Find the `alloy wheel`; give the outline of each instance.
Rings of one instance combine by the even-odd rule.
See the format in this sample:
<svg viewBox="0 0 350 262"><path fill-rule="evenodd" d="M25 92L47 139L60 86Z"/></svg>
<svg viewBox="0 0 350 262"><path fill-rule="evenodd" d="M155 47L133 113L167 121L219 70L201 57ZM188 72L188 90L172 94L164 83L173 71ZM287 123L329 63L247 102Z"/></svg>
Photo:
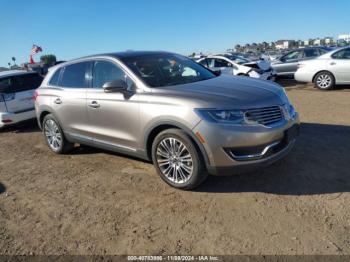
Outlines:
<svg viewBox="0 0 350 262"><path fill-rule="evenodd" d="M52 150L57 151L61 148L62 142L62 135L58 126L55 121L51 120L53 119L49 119L45 122L44 126L44 130L47 141Z"/></svg>
<svg viewBox="0 0 350 262"><path fill-rule="evenodd" d="M161 140L157 147L156 154L156 160L160 170L165 177L172 182L180 184L185 183L190 179L193 173L193 160L191 154L186 146L179 140L175 138L171 137L169 138L165 138Z"/></svg>
<svg viewBox="0 0 350 262"><path fill-rule="evenodd" d="M319 87L323 89L326 89L330 87L332 83L332 81L331 77L327 74L322 74L317 77L316 82Z"/></svg>

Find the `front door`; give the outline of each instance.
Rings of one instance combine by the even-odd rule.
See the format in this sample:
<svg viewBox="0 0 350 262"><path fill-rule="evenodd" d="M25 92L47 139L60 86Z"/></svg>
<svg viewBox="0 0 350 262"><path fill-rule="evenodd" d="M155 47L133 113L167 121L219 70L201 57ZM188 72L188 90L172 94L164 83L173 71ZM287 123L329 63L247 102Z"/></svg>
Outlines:
<svg viewBox="0 0 350 262"><path fill-rule="evenodd" d="M138 145L137 143L140 133L140 116L138 98L138 93L105 92L102 87L106 82L110 82L118 79L126 81L126 74L115 62L107 60L95 60L92 72L92 88L87 91L87 108L89 124L89 131L93 137L95 143L100 145L116 147L117 148L135 151Z"/></svg>
<svg viewBox="0 0 350 262"><path fill-rule="evenodd" d="M274 64L273 68L276 70L277 74L286 75L292 75L296 72L298 63L301 58L302 58L302 54L303 54L301 50L295 50L297 51L293 51L283 56L280 60L280 61Z"/></svg>

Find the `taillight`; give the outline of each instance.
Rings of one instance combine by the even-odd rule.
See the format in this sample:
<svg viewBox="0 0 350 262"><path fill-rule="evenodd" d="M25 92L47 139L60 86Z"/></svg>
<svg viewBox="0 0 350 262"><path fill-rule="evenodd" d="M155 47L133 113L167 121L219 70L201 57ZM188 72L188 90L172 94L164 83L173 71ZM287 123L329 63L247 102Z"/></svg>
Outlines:
<svg viewBox="0 0 350 262"><path fill-rule="evenodd" d="M33 96L33 100L36 101L38 96L39 96L38 92L36 89Z"/></svg>
<svg viewBox="0 0 350 262"><path fill-rule="evenodd" d="M5 119L1 121L6 124L14 122L10 119Z"/></svg>

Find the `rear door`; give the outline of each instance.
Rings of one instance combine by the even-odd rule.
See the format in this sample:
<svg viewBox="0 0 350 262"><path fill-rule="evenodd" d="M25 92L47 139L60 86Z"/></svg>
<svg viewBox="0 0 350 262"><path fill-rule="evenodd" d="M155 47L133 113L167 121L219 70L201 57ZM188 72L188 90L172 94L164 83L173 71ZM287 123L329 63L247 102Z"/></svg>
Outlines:
<svg viewBox="0 0 350 262"><path fill-rule="evenodd" d="M11 85L9 89L7 94L5 94L5 101L8 112L13 113L19 113L34 110L34 102L33 98L35 90L39 87L43 79L40 75L32 73L34 74L27 74L15 76L11 77Z"/></svg>
<svg viewBox="0 0 350 262"><path fill-rule="evenodd" d="M60 74L56 88L52 88L52 105L55 115L58 119L63 130L71 136L80 139L89 140L88 131L89 124L88 123L86 107L86 93L90 86L91 61L84 61L68 65L62 68ZM55 78L55 74L52 79Z"/></svg>
<svg viewBox="0 0 350 262"><path fill-rule="evenodd" d="M350 48L340 50L332 55L332 58L329 63L329 68L331 72L335 75L336 81L336 82L346 84L350 83Z"/></svg>

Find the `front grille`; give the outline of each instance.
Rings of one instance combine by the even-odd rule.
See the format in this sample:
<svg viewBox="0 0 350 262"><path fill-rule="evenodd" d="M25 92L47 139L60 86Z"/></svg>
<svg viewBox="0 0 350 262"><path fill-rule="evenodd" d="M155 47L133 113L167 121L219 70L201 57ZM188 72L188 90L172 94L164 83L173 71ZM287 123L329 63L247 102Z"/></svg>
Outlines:
<svg viewBox="0 0 350 262"><path fill-rule="evenodd" d="M251 109L245 111L245 117L248 122L253 122L261 124L267 126L271 125L280 121L283 119L283 113L282 109L278 106L275 106L271 107L267 107L263 108Z"/></svg>

